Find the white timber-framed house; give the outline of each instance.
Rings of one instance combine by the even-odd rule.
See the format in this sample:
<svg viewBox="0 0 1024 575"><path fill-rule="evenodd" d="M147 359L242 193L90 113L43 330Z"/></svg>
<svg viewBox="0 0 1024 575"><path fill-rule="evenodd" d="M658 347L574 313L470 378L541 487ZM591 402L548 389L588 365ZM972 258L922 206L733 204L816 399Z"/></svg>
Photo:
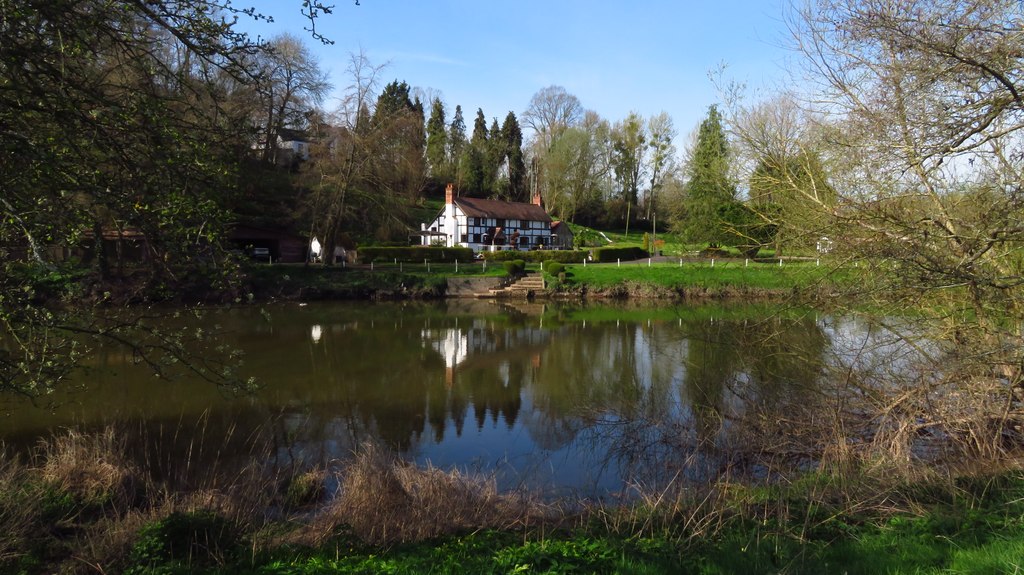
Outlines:
<svg viewBox="0 0 1024 575"><path fill-rule="evenodd" d="M552 220L542 206L540 195L535 194L531 203L508 202L488 199L455 197L452 184L447 184L445 205L433 222L421 225L420 237L422 245L436 245L469 247L476 252L511 250L525 251L537 249L572 249L572 238L568 226Z"/></svg>

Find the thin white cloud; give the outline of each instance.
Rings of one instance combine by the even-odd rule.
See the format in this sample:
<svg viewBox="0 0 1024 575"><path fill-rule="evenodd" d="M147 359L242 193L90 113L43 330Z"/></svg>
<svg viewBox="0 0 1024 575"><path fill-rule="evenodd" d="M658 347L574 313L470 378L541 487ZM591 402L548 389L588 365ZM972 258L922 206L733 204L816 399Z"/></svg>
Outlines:
<svg viewBox="0 0 1024 575"><path fill-rule="evenodd" d="M467 62L432 53L416 52L390 52L381 54L385 61L396 62L422 62L449 66L464 67L469 67L471 64Z"/></svg>

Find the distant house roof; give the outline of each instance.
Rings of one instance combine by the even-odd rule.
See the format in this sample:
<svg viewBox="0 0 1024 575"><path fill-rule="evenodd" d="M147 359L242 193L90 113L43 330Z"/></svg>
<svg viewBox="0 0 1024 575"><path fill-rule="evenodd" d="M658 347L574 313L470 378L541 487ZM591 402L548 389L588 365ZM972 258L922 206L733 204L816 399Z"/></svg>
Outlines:
<svg viewBox="0 0 1024 575"><path fill-rule="evenodd" d="M310 142L309 137L303 131L285 128L278 130L278 137L284 142L294 141L299 142Z"/></svg>
<svg viewBox="0 0 1024 575"><path fill-rule="evenodd" d="M551 218L543 208L535 204L525 203L514 203L497 200L460 197L454 199L455 204L469 217L476 217L510 219L551 222Z"/></svg>
<svg viewBox="0 0 1024 575"><path fill-rule="evenodd" d="M564 221L552 221L550 228L553 233L559 230L559 229L563 229L568 230L571 234L571 230L568 226Z"/></svg>

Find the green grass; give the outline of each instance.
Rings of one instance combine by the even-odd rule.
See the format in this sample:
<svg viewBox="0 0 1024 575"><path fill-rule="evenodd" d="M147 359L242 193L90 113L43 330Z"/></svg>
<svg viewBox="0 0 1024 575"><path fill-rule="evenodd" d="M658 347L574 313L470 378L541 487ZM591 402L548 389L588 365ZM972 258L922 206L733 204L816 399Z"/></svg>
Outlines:
<svg viewBox="0 0 1024 575"><path fill-rule="evenodd" d="M568 285L586 285L596 288L605 288L626 282L633 282L674 288L680 286L706 288L741 287L776 290L808 285L825 277L827 271L824 266L816 266L815 262L799 263L787 263L783 265L737 261L704 262L690 263L653 263L649 266L645 261L622 264L606 264L568 265L566 281Z"/></svg>
<svg viewBox="0 0 1024 575"><path fill-rule="evenodd" d="M397 547L387 551L359 548L341 543L308 555L270 561L252 571L263 574L296 574L347 573L352 574L423 573L460 575L465 574L545 573L554 574L587 573L659 574L679 573L682 563L678 548L665 540L598 538L588 536L562 537L528 540L514 534L488 531L431 542Z"/></svg>
<svg viewBox="0 0 1024 575"><path fill-rule="evenodd" d="M692 537L679 526L668 527L660 534L645 536L610 534L599 524L539 537L505 532L487 531L385 549L363 546L344 536L315 549L280 550L256 559L247 567L210 572L306 575L326 573L374 574L379 573L433 573L437 574L488 573L560 574L579 573L664 574L674 573L719 574L743 573L946 574L1019 573L1024 567L1024 504L1019 496L1023 479L1016 477L1010 490L992 489L986 493L924 502L921 513L891 515L884 511L846 511L800 498L801 486L789 489L788 518L736 513L716 535Z"/></svg>

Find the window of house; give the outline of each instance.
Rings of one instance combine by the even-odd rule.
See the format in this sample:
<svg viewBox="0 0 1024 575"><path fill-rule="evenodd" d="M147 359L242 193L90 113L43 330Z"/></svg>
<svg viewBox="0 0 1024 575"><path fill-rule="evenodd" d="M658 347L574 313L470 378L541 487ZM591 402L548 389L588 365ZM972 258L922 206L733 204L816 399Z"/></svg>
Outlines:
<svg viewBox="0 0 1024 575"><path fill-rule="evenodd" d="M474 243L480 243L481 241L481 234L475 234L473 235L474 239Z"/></svg>
<svg viewBox="0 0 1024 575"><path fill-rule="evenodd" d="M471 226L475 224L475 218L473 217L468 217L467 220L469 226Z"/></svg>
<svg viewBox="0 0 1024 575"><path fill-rule="evenodd" d="M461 237L461 242L463 243L467 243L468 241L468 234L462 234Z"/></svg>

